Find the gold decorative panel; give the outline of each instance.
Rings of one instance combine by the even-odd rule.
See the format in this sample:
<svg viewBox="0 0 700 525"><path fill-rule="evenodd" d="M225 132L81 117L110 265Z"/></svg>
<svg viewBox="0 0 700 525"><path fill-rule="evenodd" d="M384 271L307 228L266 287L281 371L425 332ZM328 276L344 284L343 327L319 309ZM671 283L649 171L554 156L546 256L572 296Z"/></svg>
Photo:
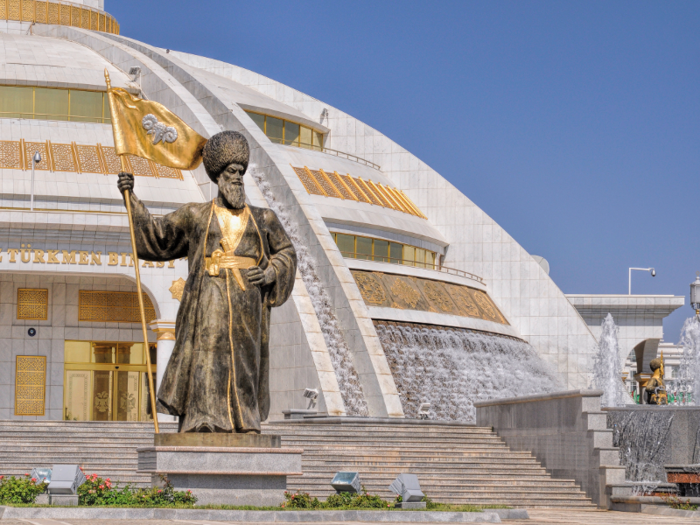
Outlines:
<svg viewBox="0 0 700 525"><path fill-rule="evenodd" d="M118 174L121 170L121 162L118 155L116 153L115 148L111 147L99 146L98 147L102 153L105 164L106 170L108 174Z"/></svg>
<svg viewBox="0 0 700 525"><path fill-rule="evenodd" d="M104 171L100 161L99 154L97 146L76 145L75 148L76 149L81 172L86 173L104 173Z"/></svg>
<svg viewBox="0 0 700 525"><path fill-rule="evenodd" d="M46 370L46 356L17 356L16 358L15 391L15 403L14 414L18 416L43 416L45 412Z"/></svg>
<svg viewBox="0 0 700 525"><path fill-rule="evenodd" d="M146 176L151 177L155 175L151 169L149 161L145 159L132 155L128 155L128 161L132 169L132 173L136 176Z"/></svg>
<svg viewBox="0 0 700 525"><path fill-rule="evenodd" d="M34 0L21 0L22 16L21 15L22 21L28 21L30 22L34 20Z"/></svg>
<svg viewBox="0 0 700 525"><path fill-rule="evenodd" d="M50 158L47 153L48 150L46 142L25 142L24 145L25 166L28 166L31 170L32 158L37 151L41 154L42 161L35 165L35 170L50 170Z"/></svg>
<svg viewBox="0 0 700 525"><path fill-rule="evenodd" d="M79 321L92 322L107 322L140 323L140 316L137 292L90 291L79 290ZM146 319L148 323L156 318L154 307L148 295L143 294Z"/></svg>
<svg viewBox="0 0 700 525"><path fill-rule="evenodd" d="M10 141L0 141L0 168L21 169L21 155L20 142Z"/></svg>
<svg viewBox="0 0 700 525"><path fill-rule="evenodd" d="M361 178L355 178L348 175L341 175L333 171L321 170L312 170L307 167L300 168L292 166L295 172L309 194L359 201L413 215L423 218L427 218L408 198L404 193L399 190L371 181L366 181Z"/></svg>
<svg viewBox="0 0 700 525"><path fill-rule="evenodd" d="M320 186L314 181L313 177L302 168L293 167L299 178L302 183L309 194L321 195L323 196L324 194Z"/></svg>
<svg viewBox="0 0 700 525"><path fill-rule="evenodd" d="M74 27L81 27L81 10L79 7L75 6L71 6L71 25Z"/></svg>
<svg viewBox="0 0 700 525"><path fill-rule="evenodd" d="M409 276L357 270L352 270L353 277L366 304L370 306L432 312L457 316L477 318L503 324L509 324L486 292L471 287Z"/></svg>
<svg viewBox="0 0 700 525"><path fill-rule="evenodd" d="M36 2L36 17L35 21L38 23L47 23L47 2L38 0Z"/></svg>
<svg viewBox="0 0 700 525"><path fill-rule="evenodd" d="M17 319L24 320L47 320L48 316L48 289L35 289L19 288L17 299Z"/></svg>
<svg viewBox="0 0 700 525"><path fill-rule="evenodd" d="M2 0L0 0L0 20L5 20L7 19L6 8L6 1Z"/></svg>
<svg viewBox="0 0 700 525"><path fill-rule="evenodd" d="M53 170L55 171L76 172L77 170L75 155L71 144L55 144L51 143L51 149L53 164Z"/></svg>
<svg viewBox="0 0 700 525"><path fill-rule="evenodd" d="M10 20L19 21L21 17L20 13L21 7L20 0L7 0L7 19Z"/></svg>
<svg viewBox="0 0 700 525"><path fill-rule="evenodd" d="M61 4L60 7L60 25L66 25L71 26L71 5Z"/></svg>
<svg viewBox="0 0 700 525"><path fill-rule="evenodd" d="M172 286L168 289L171 293L172 298L181 301L183 295L186 282L181 276L180 278L172 282Z"/></svg>

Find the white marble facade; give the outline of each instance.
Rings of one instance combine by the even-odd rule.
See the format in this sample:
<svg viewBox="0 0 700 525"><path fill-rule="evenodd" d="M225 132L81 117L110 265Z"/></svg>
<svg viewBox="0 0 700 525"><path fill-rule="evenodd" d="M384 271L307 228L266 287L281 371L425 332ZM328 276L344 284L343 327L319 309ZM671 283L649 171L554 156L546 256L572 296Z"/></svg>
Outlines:
<svg viewBox="0 0 700 525"><path fill-rule="evenodd" d="M495 332L527 340L560 374L563 381L571 388L586 387L596 332L537 263L507 232L434 170L382 134L341 111L307 95L251 71L211 59L160 49L120 36L64 26L36 25L29 35L19 23L0 25L0 84L104 90L103 69L108 68L113 84L162 103L205 137L227 128L243 132L251 143L251 167L263 174L263 188L248 174L245 180L250 203L282 211L305 250L305 275L299 274L292 298L286 305L273 311L271 339L272 418L280 417L284 409L305 407L304 388L320 389L319 411L333 415L347 414L325 334L324 318L316 306L320 292L328 299L341 338L350 352L371 416L403 417L398 393L372 320L377 318L448 325ZM35 200L40 211L28 212L30 170L0 169L0 224L6 234L0 235L0 312L0 331L17 324L6 311L11 303L5 292L17 279L28 279L53 286L133 286L132 268L119 265L61 265L9 262L7 250L26 243L40 249L129 252L128 227L115 176L39 170L35 176ZM353 268L395 272L486 289L507 319L509 326L445 315L372 308L365 304L349 269ZM429 219L363 203L309 195L291 166L337 171L402 189ZM343 259L329 232L333 231L366 235L426 248L443 256L445 265L480 276L482 281L468 281L436 271ZM102 124L0 118L0 140L113 145L110 125ZM203 202L213 197L216 191L201 167L180 180L137 177L135 192L157 214L167 213L187 202ZM333 155L273 144L244 111L254 110L310 126L326 134L325 146L354 155L380 165L379 169ZM173 268L143 268L144 286L155 305L161 327L173 325L178 305L168 289L174 280L187 275L187 261L177 261ZM52 333L35 351L52 351L46 418L60 418L61 361L58 342L70 330L106 330L112 328L74 326L67 315L39 328ZM11 417L13 372L2 366L0 418ZM14 335L0 346L0 361L8 362L34 344ZM135 66L142 68L138 83L124 73ZM139 339L132 326L118 336ZM104 9L102 0L85 0L89 6ZM63 308L59 293L50 308Z"/></svg>

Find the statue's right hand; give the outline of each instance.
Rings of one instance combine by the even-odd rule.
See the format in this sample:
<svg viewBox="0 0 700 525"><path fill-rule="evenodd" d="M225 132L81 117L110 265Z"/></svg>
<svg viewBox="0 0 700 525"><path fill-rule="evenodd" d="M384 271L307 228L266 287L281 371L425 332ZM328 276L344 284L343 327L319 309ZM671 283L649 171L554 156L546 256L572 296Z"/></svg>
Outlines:
<svg viewBox="0 0 700 525"><path fill-rule="evenodd" d="M118 175L119 179L118 180L118 188L123 195L125 191L133 192L134 182L134 177L131 173L121 172Z"/></svg>

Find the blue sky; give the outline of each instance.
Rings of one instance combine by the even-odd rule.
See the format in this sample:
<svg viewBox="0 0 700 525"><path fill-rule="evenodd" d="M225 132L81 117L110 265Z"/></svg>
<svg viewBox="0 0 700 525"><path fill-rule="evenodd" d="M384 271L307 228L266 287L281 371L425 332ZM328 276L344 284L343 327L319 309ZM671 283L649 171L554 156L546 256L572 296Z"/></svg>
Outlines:
<svg viewBox="0 0 700 525"><path fill-rule="evenodd" d="M529 252L549 259L553 279L565 293L627 293L628 266L656 267L656 279L642 272L633 275L633 293L685 295L687 304L665 321L665 339L676 343L683 320L693 313L687 303L688 286L700 269L700 188L698 184L700 114L700 2L573 2L363 1L200 1L196 10L191 0L106 0L106 9L120 21L122 34L156 45L215 58L254 70L336 106L389 136L441 173L508 231Z"/></svg>

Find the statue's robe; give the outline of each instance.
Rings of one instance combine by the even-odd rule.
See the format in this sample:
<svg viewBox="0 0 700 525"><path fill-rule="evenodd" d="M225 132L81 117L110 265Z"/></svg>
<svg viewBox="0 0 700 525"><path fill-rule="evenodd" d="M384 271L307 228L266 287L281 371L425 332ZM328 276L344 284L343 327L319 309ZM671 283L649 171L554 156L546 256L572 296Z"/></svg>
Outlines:
<svg viewBox="0 0 700 525"><path fill-rule="evenodd" d="M270 406L269 381L269 328L271 307L282 305L292 292L296 269L296 253L275 213L268 209L246 206L247 219L244 225L234 217L227 223L225 210L212 203L188 204L161 218L153 218L144 205L132 193L131 197L138 256L144 260L165 261L188 257L189 273L176 320L176 343L158 392L158 410L180 417L180 432L260 432L260 423L267 418ZM246 279L247 267L257 265L264 270L272 265L277 279L270 285L253 285ZM233 260L247 262L239 268L206 269L213 255L222 252Z"/></svg>

